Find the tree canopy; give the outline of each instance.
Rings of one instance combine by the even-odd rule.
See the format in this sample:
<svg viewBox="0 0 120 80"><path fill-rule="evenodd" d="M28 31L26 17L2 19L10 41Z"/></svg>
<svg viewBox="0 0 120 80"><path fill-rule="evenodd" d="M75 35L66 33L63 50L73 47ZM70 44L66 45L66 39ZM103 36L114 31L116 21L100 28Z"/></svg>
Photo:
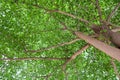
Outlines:
<svg viewBox="0 0 120 80"><path fill-rule="evenodd" d="M120 4L120 0L1 0L0 3L0 71L1 69L0 75L0 79L5 80L119 80L120 78L120 63L119 56L116 58L117 55L115 56L103 51L99 48L94 45L98 45L98 43L92 44L87 40L80 37L75 34L75 32L79 32L89 37L102 42L104 44L111 47L110 49L117 50L119 54L120 49L116 48L110 41L100 34L96 36L94 31L90 26L97 25L101 26L102 20L107 21L109 26L111 30L117 30L119 33L120 27L120 7L119 9Z"/></svg>

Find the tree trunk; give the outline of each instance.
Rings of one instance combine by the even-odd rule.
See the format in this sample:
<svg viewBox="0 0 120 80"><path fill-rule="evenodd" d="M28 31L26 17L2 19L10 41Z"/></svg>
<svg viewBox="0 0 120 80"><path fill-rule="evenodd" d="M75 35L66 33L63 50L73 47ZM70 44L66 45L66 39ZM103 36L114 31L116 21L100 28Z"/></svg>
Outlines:
<svg viewBox="0 0 120 80"><path fill-rule="evenodd" d="M113 58L119 61L120 61L120 49L110 46L98 40L83 34L84 33L79 32L75 32L76 35L80 38L84 40L98 49L104 52Z"/></svg>

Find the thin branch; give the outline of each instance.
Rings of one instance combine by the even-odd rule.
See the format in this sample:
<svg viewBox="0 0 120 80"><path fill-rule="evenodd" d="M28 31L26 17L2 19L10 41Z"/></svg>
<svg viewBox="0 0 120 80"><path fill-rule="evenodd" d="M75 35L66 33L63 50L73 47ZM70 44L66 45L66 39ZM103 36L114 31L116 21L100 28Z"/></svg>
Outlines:
<svg viewBox="0 0 120 80"><path fill-rule="evenodd" d="M119 25L112 24L111 22L108 22L107 21L108 25L115 27L120 27Z"/></svg>
<svg viewBox="0 0 120 80"><path fill-rule="evenodd" d="M65 68L64 70L63 68L63 72L65 76L64 80L68 80L68 73Z"/></svg>
<svg viewBox="0 0 120 80"><path fill-rule="evenodd" d="M67 60L63 65L63 71L65 69L67 64L74 59L85 50L90 46L88 44L86 45L81 49L74 53L70 58L70 59Z"/></svg>
<svg viewBox="0 0 120 80"><path fill-rule="evenodd" d="M85 24L90 24L90 22L84 19L78 17L72 14L58 10L50 10L43 7L39 5L32 5L38 8L42 8L43 9L47 12L51 13L55 12L69 16L75 19L77 19L81 21L82 22L87 23Z"/></svg>
<svg viewBox="0 0 120 80"><path fill-rule="evenodd" d="M84 19L78 17L72 14L58 10L50 10L47 12L55 12L69 16L75 19L77 19L81 21L82 22L87 23L85 24L90 24L90 22Z"/></svg>
<svg viewBox="0 0 120 80"><path fill-rule="evenodd" d="M116 6L111 12L110 15L109 14L106 21L109 22L112 16L113 16L120 6L120 1Z"/></svg>
<svg viewBox="0 0 120 80"><path fill-rule="evenodd" d="M66 23L64 23L58 19L53 15L51 16L56 20L63 26L62 30L69 30L67 26L64 24Z"/></svg>
<svg viewBox="0 0 120 80"><path fill-rule="evenodd" d="M105 22L109 25L107 26L113 26L115 28L111 30L114 32L116 32L120 31L120 26L118 25L116 25L110 22Z"/></svg>
<svg viewBox="0 0 120 80"><path fill-rule="evenodd" d="M120 54L120 49L116 48L106 44L105 43L98 40L89 36L82 34L84 33L79 32L75 32L76 36L77 36L82 39L84 40L98 49L104 52L108 55L117 60L120 61L120 56L119 58Z"/></svg>
<svg viewBox="0 0 120 80"><path fill-rule="evenodd" d="M118 70L115 63L114 64L114 59L112 57L111 62L113 67L116 75L119 79L120 80L120 76L118 72Z"/></svg>
<svg viewBox="0 0 120 80"><path fill-rule="evenodd" d="M57 48L61 46L67 45L77 42L75 41L81 40L77 38L73 40L72 40L69 42L67 42L55 45L56 46L51 46L49 47L36 50L25 50L25 52L30 52L34 53L35 52L40 52L52 49Z"/></svg>
<svg viewBox="0 0 120 80"><path fill-rule="evenodd" d="M59 21L62 26L64 26L64 29L70 31L74 36L75 34L73 33L77 30L73 30L66 26L64 22Z"/></svg>
<svg viewBox="0 0 120 80"><path fill-rule="evenodd" d="M20 60L18 61L25 60L66 60L70 58L55 58L43 57L26 57L24 58L0 58L0 60L1 60L5 61L3 60L15 61L13 60L17 61Z"/></svg>
<svg viewBox="0 0 120 80"><path fill-rule="evenodd" d="M46 11L48 11L50 10L42 6L36 4L32 4L32 6L43 9Z"/></svg>
<svg viewBox="0 0 120 80"><path fill-rule="evenodd" d="M99 0L96 0L96 7L97 7L100 20L101 23L102 21L102 14L101 9L99 4Z"/></svg>

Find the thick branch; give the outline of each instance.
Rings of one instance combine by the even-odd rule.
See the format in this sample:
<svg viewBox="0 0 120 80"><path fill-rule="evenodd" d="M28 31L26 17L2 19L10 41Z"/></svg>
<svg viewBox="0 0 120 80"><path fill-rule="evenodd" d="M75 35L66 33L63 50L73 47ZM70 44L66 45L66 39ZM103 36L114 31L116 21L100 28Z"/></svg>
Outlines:
<svg viewBox="0 0 120 80"><path fill-rule="evenodd" d="M76 35L80 38L84 40L98 49L104 52L108 55L117 60L120 61L120 49L110 46L100 41L89 36L82 34L84 33L79 32L75 32Z"/></svg>
<svg viewBox="0 0 120 80"><path fill-rule="evenodd" d="M43 57L26 57L24 58L0 58L0 60L7 60L11 61L16 60L14 61L20 60L18 61L25 60L66 60L70 58L55 58Z"/></svg>
<svg viewBox="0 0 120 80"><path fill-rule="evenodd" d="M27 50L24 52L40 52L52 49L57 48L61 46L68 45L74 43L79 40L81 40L77 38L73 40L72 41L63 43L53 46L49 47L36 50Z"/></svg>
<svg viewBox="0 0 120 80"><path fill-rule="evenodd" d="M120 1L116 6L111 12L110 15L109 14L106 21L109 22L111 18L118 9L120 6Z"/></svg>
<svg viewBox="0 0 120 80"><path fill-rule="evenodd" d="M81 49L74 53L70 58L70 59L67 60L63 65L63 71L65 69L67 64L74 59L80 54L83 53L81 52L85 50L90 46L88 44L86 45Z"/></svg>

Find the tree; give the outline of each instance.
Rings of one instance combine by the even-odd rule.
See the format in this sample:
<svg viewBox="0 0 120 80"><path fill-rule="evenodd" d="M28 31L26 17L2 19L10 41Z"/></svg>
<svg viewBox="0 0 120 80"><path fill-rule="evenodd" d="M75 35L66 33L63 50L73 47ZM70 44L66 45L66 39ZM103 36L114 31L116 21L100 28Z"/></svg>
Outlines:
<svg viewBox="0 0 120 80"><path fill-rule="evenodd" d="M41 1L37 0L12 0L6 1L2 0L0 4L1 9L0 14L0 39L1 37L0 44L0 54L1 58L0 65L1 70L0 77L2 79L16 79L29 80L33 79L37 80L43 80L45 79L52 80L56 79L61 80L65 79L66 80L79 80L100 79L102 80L107 79L111 80L120 78L119 73L120 49L116 48L110 41L108 37L107 28L113 31L119 31L120 27L119 18L120 17L119 10L120 3L116 1L112 0L107 1L103 0L65 0L66 1L58 0ZM97 36L93 35L97 32ZM107 25L104 27L102 26ZM94 30L97 29L98 31Z"/></svg>

